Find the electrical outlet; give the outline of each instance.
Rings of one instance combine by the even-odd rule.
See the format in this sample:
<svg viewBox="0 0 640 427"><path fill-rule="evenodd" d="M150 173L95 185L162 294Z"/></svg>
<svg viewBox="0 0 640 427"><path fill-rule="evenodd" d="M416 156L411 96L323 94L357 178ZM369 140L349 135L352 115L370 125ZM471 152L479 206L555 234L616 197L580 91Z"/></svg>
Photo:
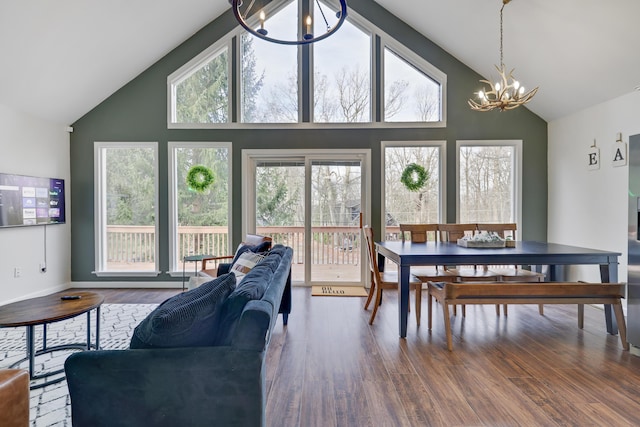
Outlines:
<svg viewBox="0 0 640 427"><path fill-rule="evenodd" d="M14 270L14 278L20 278L22 273L21 268L17 267L15 267Z"/></svg>

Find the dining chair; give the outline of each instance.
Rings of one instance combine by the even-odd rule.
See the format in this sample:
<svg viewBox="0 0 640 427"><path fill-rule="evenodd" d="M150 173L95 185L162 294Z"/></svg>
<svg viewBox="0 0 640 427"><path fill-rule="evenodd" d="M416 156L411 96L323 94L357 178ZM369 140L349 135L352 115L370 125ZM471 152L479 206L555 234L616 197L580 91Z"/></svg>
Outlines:
<svg viewBox="0 0 640 427"><path fill-rule="evenodd" d="M456 281L495 281L499 280L499 276L492 272L490 272L486 266L480 266L473 265L469 266L455 266L455 268L447 268L449 272L456 276ZM443 242L457 243L458 239L465 237L471 237L477 232L477 224L439 224L438 227L440 241Z"/></svg>
<svg viewBox="0 0 640 427"><path fill-rule="evenodd" d="M499 276L501 282L544 282L545 278L544 274L527 270L518 265L494 265L488 267L489 271L494 273ZM491 232L495 233L503 239L507 238L516 239L517 223L480 223L476 225L479 232ZM539 314L543 315L543 305L539 304ZM507 315L507 304L503 304L504 315ZM499 315L499 307L497 307L497 312Z"/></svg>
<svg viewBox="0 0 640 427"><path fill-rule="evenodd" d="M411 243L424 243L430 241L437 241L438 235L438 224L399 224L401 241L405 242L407 234ZM416 277L424 283L429 281L450 280L456 278L442 266L419 266L417 267L411 267L411 274Z"/></svg>
<svg viewBox="0 0 640 427"><path fill-rule="evenodd" d="M498 275L488 270L487 266L465 265L446 268L448 272L455 277L455 282L495 282L500 280ZM472 237L477 231L477 224L473 223L459 223L454 224L438 224L440 242L444 242L457 243L458 239L465 237ZM462 304L462 315L466 316L466 307ZM457 315L457 306L453 304L453 314ZM499 315L499 308L497 308L498 313Z"/></svg>
<svg viewBox="0 0 640 427"><path fill-rule="evenodd" d="M369 267L372 279L368 297L364 307L366 311L375 294L375 300L374 305L369 322L370 325L373 324L378 308L381 303L383 289L398 289L398 276L397 272L381 272L378 267L377 256L374 243L373 230L370 226L365 225L362 229L364 234L369 262ZM420 325L422 288L422 282L414 276L410 274L409 279L410 288L415 290L416 321L418 326Z"/></svg>

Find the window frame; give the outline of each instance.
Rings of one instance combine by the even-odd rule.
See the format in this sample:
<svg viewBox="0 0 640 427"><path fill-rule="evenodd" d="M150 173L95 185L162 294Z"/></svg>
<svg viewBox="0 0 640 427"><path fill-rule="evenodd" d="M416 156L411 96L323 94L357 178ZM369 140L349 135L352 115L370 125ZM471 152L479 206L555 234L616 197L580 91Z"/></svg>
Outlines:
<svg viewBox="0 0 640 427"><path fill-rule="evenodd" d="M438 222L443 222L446 217L446 202L447 198L446 189L447 189L446 180L447 175L446 170L447 147L446 140L422 140L418 141L381 141L381 189L381 223L379 224L380 230L385 230L386 226L386 217L387 213L386 206L386 149L398 147L434 147L439 149L439 161L438 165L439 171L439 195L438 200L439 206L438 215L439 219Z"/></svg>
<svg viewBox="0 0 640 427"><path fill-rule="evenodd" d="M94 205L95 261L93 273L98 277L154 277L160 275L159 264L159 181L158 142L112 142L94 141ZM124 149L129 148L149 148L153 150L155 178L154 192L155 240L154 251L155 271L110 271L105 269L105 256L107 251L106 224L107 217L106 210L106 163L105 150L116 148Z"/></svg>
<svg viewBox="0 0 640 427"><path fill-rule="evenodd" d="M223 37L190 60L167 77L167 125L169 129L200 129L217 128L233 123L233 82L234 78L233 67L233 53L234 37L229 35ZM176 86L185 80L190 77L208 62L224 51L226 49L228 57L227 63L228 87L227 107L229 120L225 123L180 123L176 122L177 109L176 100Z"/></svg>
<svg viewBox="0 0 640 427"><path fill-rule="evenodd" d="M169 275L172 277L183 277L183 261L176 257L177 233L177 221L178 217L177 206L177 183L176 179L177 157L174 152L178 148L203 148L224 149L228 149L228 168L229 172L228 181L228 202L227 206L228 216L228 231L229 235L228 244L228 253L232 253L232 238L231 240L233 226L232 221L233 218L232 213L232 166L232 146L231 142L198 142L176 141L168 141L168 204L169 216L168 221L169 239Z"/></svg>
<svg viewBox="0 0 640 427"><path fill-rule="evenodd" d="M461 183L460 176L461 169L460 164L460 149L463 147L475 147L502 146L513 147L515 151L513 162L513 192L512 196L513 200L513 210L512 214L515 223L519 225L516 237L522 235L522 230L520 226L522 223L522 196L523 144L523 140L456 140L456 221L460 222L460 212L461 204L460 200L461 194L460 187Z"/></svg>
<svg viewBox="0 0 640 427"><path fill-rule="evenodd" d="M427 127L446 127L447 119L446 121L447 75L443 72L404 45L387 35L383 37L381 35L380 62L381 99L380 116L380 122L386 126L397 127L417 126L419 125ZM385 89L384 85L385 73L385 50L387 49L412 66L440 85L440 120L431 122L410 121L408 122L389 122L385 121Z"/></svg>

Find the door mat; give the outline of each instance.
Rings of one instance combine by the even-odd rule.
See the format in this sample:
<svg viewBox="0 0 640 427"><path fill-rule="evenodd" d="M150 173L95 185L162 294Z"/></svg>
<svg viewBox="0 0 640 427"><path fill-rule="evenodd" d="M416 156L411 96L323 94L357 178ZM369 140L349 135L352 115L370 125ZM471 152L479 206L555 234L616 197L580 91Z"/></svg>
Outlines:
<svg viewBox="0 0 640 427"><path fill-rule="evenodd" d="M353 297L351 296L360 297L364 297L368 296L368 291L364 287L360 286L342 286L320 285L313 285L312 288L312 296L334 296Z"/></svg>

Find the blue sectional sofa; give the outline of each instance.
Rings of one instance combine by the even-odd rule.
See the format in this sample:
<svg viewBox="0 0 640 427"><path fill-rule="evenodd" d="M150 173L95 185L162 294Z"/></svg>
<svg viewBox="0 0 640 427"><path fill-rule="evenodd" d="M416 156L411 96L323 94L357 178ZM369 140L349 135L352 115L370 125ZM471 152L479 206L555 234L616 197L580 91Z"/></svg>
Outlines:
<svg viewBox="0 0 640 427"><path fill-rule="evenodd" d="M284 293L288 293L289 309L290 299L292 248L276 244L262 260L237 283L233 273L226 274L196 288L165 301L136 328L130 349L89 351L71 354L64 363L71 400L73 427L162 426L265 426L265 356Z"/></svg>

